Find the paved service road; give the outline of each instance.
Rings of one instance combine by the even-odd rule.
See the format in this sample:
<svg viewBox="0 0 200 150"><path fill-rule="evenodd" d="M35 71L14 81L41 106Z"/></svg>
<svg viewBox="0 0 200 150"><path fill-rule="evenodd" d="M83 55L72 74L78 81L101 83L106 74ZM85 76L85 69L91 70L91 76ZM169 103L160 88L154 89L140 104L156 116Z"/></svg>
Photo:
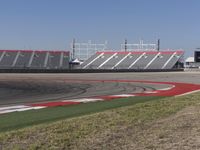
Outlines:
<svg viewBox="0 0 200 150"><path fill-rule="evenodd" d="M0 74L0 105L21 104L25 104L37 102L56 100L68 100L78 98L89 97L93 96L118 94L133 93L148 91L151 91L155 89L165 88L169 86L164 85L144 84L140 83L116 82L89 82L83 80L137 80L160 81L170 81L177 82L196 83L200 83L200 73L188 73L180 72L176 73L175 72L171 73L106 73L74 74Z"/></svg>

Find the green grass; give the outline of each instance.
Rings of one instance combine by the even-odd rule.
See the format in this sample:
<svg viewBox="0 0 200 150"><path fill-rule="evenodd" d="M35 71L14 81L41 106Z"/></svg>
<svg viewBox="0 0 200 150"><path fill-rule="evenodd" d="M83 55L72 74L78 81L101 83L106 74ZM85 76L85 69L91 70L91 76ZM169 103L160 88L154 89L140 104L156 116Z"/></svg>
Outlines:
<svg viewBox="0 0 200 150"><path fill-rule="evenodd" d="M14 113L7 116L8 117L15 116L21 121L28 119L29 123L19 124L18 128L30 125L31 121L38 117L41 118L38 123L47 122L42 124L14 131L4 132L0 133L0 148L7 149L94 149L96 145L98 149L115 149L120 148L120 145L110 145L109 137L113 137L118 132L119 128L130 129L126 132L134 130L138 127L142 128L145 123L150 123L155 120L167 117L177 112L186 107L200 105L200 92L195 94L179 97L168 97L164 98L146 97L122 99L106 102L91 103L68 107L63 107L40 110L40 112L29 111L22 113ZM99 137L106 139L108 143L102 143L97 140ZM7 121L7 123L11 123L7 120L5 116L1 116L1 120L5 117L3 124ZM11 126L3 129L6 130L15 128ZM32 119L27 118L31 114ZM65 115L58 115L61 113L65 113ZM115 138L118 142L121 139ZM44 117L50 117L49 120ZM82 115L81 113L90 115ZM49 123L54 120L56 122Z"/></svg>
<svg viewBox="0 0 200 150"><path fill-rule="evenodd" d="M0 115L0 132L3 132L15 129L23 128L24 127L38 124L47 122L51 122L62 119L67 118L75 117L77 116L89 114L115 108L124 106L133 105L137 103L140 103L159 99L162 97L132 97L134 98L116 99L116 100L100 102L88 103L76 105L61 107L55 107L37 110L31 110L23 112L16 112L8 114Z"/></svg>

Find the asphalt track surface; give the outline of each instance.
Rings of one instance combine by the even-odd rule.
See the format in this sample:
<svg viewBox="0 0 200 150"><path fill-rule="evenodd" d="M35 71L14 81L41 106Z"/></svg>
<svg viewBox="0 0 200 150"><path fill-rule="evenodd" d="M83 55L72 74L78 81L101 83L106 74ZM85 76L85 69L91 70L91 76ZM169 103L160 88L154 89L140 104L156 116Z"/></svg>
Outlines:
<svg viewBox="0 0 200 150"><path fill-rule="evenodd" d="M73 74L0 74L0 105L5 105L24 104L40 102L48 101L65 100L69 100L79 98L90 97L94 96L107 95L131 93L135 93L148 91L152 91L157 89L168 88L168 85L146 84L142 83L116 82L107 82L104 80L138 80L155 81L176 82L191 83L200 84L200 72L171 72L167 73L161 72L163 73L95 73ZM95 82L95 80L101 80L101 82Z"/></svg>

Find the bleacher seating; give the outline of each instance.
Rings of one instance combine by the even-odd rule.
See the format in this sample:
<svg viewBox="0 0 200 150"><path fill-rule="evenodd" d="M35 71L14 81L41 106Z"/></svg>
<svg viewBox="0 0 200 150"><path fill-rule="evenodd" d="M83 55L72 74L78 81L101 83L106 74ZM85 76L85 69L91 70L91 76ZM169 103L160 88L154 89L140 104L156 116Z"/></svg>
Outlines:
<svg viewBox="0 0 200 150"><path fill-rule="evenodd" d="M63 51L42 51L34 50L36 51L30 50L0 50L0 69L68 69L69 67L69 52Z"/></svg>
<svg viewBox="0 0 200 150"><path fill-rule="evenodd" d="M30 60L32 54L31 50L30 52L28 51L19 51L19 53L20 53L14 66L16 68L28 68Z"/></svg>
<svg viewBox="0 0 200 150"><path fill-rule="evenodd" d="M141 51L121 52L113 52L115 51L109 52L98 52L83 63L81 64L80 68L85 69L133 69L131 70L138 69L142 70L147 69L172 69L175 65L181 58L183 56L184 52L180 50L176 50L178 51Z"/></svg>
<svg viewBox="0 0 200 150"><path fill-rule="evenodd" d="M5 50L2 54L2 57L0 62L0 66L3 66L1 67L6 68L13 65L13 63L17 54L17 52L13 51L6 51L5 53Z"/></svg>

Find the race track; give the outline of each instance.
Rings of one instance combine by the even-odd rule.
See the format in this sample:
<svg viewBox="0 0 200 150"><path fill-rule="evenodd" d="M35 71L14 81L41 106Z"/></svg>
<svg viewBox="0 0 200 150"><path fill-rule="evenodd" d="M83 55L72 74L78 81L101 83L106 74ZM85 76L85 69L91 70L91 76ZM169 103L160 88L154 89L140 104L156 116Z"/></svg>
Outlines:
<svg viewBox="0 0 200 150"><path fill-rule="evenodd" d="M134 80L161 81L176 82L193 83L200 84L200 73L198 72L191 73L179 72L170 72L168 73L102 73L94 74L96 73L86 74L0 74L0 105L26 104L31 103L49 101L68 100L87 97L118 94L139 93L165 88L169 88L169 85L156 84L135 82L105 82L103 81L110 80ZM94 81L101 80L98 82Z"/></svg>

